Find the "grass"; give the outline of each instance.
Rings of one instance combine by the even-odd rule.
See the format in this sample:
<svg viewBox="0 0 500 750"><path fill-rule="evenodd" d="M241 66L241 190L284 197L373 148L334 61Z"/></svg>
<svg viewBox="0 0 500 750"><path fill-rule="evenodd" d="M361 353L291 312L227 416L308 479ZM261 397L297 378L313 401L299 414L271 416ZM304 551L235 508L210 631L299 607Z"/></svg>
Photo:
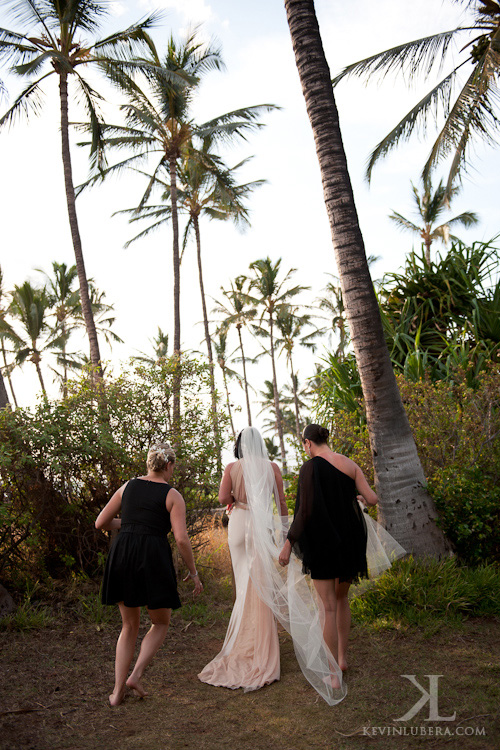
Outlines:
<svg viewBox="0 0 500 750"><path fill-rule="evenodd" d="M347 698L337 706L328 708L303 678L296 661L291 638L280 630L281 681L251 694L200 684L195 675L221 648L231 607L231 582L225 532L216 531L196 561L206 589L199 599L192 601L192 582L179 583L183 607L175 612L165 644L146 673L145 683L151 694L141 702L128 694L121 707L110 710L106 700L113 681L114 650L120 626L115 607L102 608L98 599L98 583L86 580L76 581L63 602L63 591L52 592L52 603L59 615L40 629L0 632L2 663L0 673L1 717L0 750L226 750L267 750L277 744L284 750L435 750L497 750L500 745L500 631L497 568L488 565L474 570L460 567L454 561L432 562L401 561L382 577L357 588L352 599L353 623L350 644ZM408 734L389 736L388 731L398 732L403 724L397 721L422 696L404 675L412 673L424 688L428 683L426 675L440 674L439 711L443 717L457 712L454 722L429 722L427 706L413 720L404 724ZM444 737L419 734L422 726L436 730L445 726L453 733ZM142 618L141 635L145 634L149 620ZM457 734L462 729L486 734ZM365 734L379 727L385 734ZM31 607L40 606L31 595Z"/></svg>

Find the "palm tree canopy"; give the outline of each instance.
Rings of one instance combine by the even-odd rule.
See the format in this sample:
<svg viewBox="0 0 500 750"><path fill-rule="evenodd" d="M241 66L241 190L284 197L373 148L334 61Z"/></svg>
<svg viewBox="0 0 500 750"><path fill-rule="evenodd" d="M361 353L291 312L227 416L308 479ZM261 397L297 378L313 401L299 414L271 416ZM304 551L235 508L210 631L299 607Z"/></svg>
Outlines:
<svg viewBox="0 0 500 750"><path fill-rule="evenodd" d="M403 73L410 82L421 74L426 80L437 66L441 72L452 42L458 43L462 57L458 64L439 81L403 118L376 147L369 158L367 170L368 181L377 161L388 154L402 141L408 140L415 131L425 131L427 120L441 110L445 119L423 170L424 179L445 158L452 157L445 193L450 196L454 181L460 177L468 165L470 149L477 140L482 140L491 145L498 143L500 92L498 86L500 71L500 0L453 0L466 6L472 17L471 21L451 30L402 44L348 66L332 81L334 85L352 74L368 79L378 74L384 77L393 72ZM461 72L467 73L465 83L459 83Z"/></svg>
<svg viewBox="0 0 500 750"><path fill-rule="evenodd" d="M160 14L154 13L123 31L117 32L99 40L90 41L89 36L97 34L108 14L109 4L104 0L7 0L6 4L15 23L20 25L20 32L0 27L0 62L8 62L14 75L31 78L43 73L35 80L30 80L9 109L0 119L0 126L13 123L20 114L39 113L43 94L42 84L50 75L72 76L77 83L78 97L84 104L89 119L92 136L92 152L95 159L99 157L103 123L99 108L102 98L82 76L79 70L80 66L94 65L108 73L142 51L145 46L152 44L148 31L160 19Z"/></svg>

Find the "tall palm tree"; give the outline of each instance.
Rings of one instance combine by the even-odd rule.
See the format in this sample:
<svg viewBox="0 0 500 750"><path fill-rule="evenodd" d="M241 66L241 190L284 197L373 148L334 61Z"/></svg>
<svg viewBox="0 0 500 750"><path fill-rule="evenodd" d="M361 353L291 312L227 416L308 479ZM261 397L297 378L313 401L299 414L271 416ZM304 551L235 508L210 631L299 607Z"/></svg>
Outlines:
<svg viewBox="0 0 500 750"><path fill-rule="evenodd" d="M478 140L494 146L498 138L498 79L500 72L500 0L453 0L467 6L469 15L464 24L453 29L399 45L348 66L334 79L334 85L349 75L357 75L368 79L377 74L384 76L393 71L404 73L410 82L420 74L427 79L435 69L435 62L443 66L452 41L457 41L462 55L457 64L416 104L375 148L368 161L367 174L369 180L375 164L403 141L407 140L441 109L445 119L423 170L424 179L428 177L433 169L444 159L451 157L451 165L445 190L447 196L451 196L454 183L470 162L468 153ZM464 70L467 76L464 84L460 77ZM461 87L455 96L457 86Z"/></svg>
<svg viewBox="0 0 500 750"><path fill-rule="evenodd" d="M236 438L236 434L234 426L228 383L228 379L235 378L240 379L239 374L228 366L228 357L232 355L227 355L227 330L224 328L218 328L216 337L212 338L217 363L221 369L222 373L226 398L226 403L230 420L231 428L234 440Z"/></svg>
<svg viewBox="0 0 500 750"><path fill-rule="evenodd" d="M300 315L297 306L283 306L276 315L276 325L280 335L276 340L276 346L286 354L286 359L290 370L295 416L295 424L297 440L301 444L301 432L299 408L298 383L297 375L293 365L293 350L296 345L302 346L312 351L316 348L315 340L324 332L312 326L312 315L306 314ZM308 333L303 329L312 328Z"/></svg>
<svg viewBox="0 0 500 750"><path fill-rule="evenodd" d="M257 314L256 307L249 305L248 289L250 281L245 275L240 275L234 279L230 284L229 290L221 287L222 293L226 299L227 303L216 301L216 306L213 311L224 315L225 316L221 324L223 328L227 329L234 325L237 331L243 371L243 380L245 392L247 409L248 424L252 427L252 420L249 393L249 386L246 367L247 359L244 352L242 331Z"/></svg>
<svg viewBox="0 0 500 750"><path fill-rule="evenodd" d="M8 381L10 390L15 407L17 408L18 404L16 398L12 383L11 375L12 365L7 363L7 352L5 346L5 338L4 333L7 332L13 333L12 329L7 320L9 306L6 302L7 296L3 279L3 273L0 267L0 346L2 354L3 366L3 372L0 368L0 393L5 386L3 383L3 374L5 373ZM5 393L6 403L10 403L6 392Z"/></svg>
<svg viewBox="0 0 500 750"><path fill-rule="evenodd" d="M211 151L211 139L207 137L203 141L201 149L193 153L187 148L185 157L177 166L177 195L179 212L186 214L188 218L184 233L181 262L190 233L194 233L197 254L198 274L201 299L205 340L210 368L210 380L214 426L214 434L218 436L217 405L212 344L207 311L202 265L200 220L206 218L225 221L232 220L238 228L249 226L249 213L244 201L258 185L264 184L264 179L242 184L236 184L235 172L246 162L241 162L232 168L227 168L219 157ZM154 222L126 244L126 246L156 230L172 218L170 186L157 176L154 185L163 189L162 202L159 206L147 204L135 209L128 209L119 213L128 213L132 222L147 220Z"/></svg>
<svg viewBox="0 0 500 750"><path fill-rule="evenodd" d="M315 142L322 177L324 194L350 332L362 383L377 487L380 498L380 510L382 518L390 532L407 549L417 554L442 554L446 548L443 535L434 522L436 513L432 499L425 489L425 478L391 365L372 281L370 276L341 137L338 114L332 88L331 77L323 48L313 0L284 0L296 63Z"/></svg>
<svg viewBox="0 0 500 750"><path fill-rule="evenodd" d="M150 40L147 31L158 17L154 14L135 25L89 44L88 35L97 33L108 13L108 3L103 0L7 0L15 20L24 28L20 32L0 28L0 60L12 62L14 73L29 80L25 88L17 97L14 103L0 119L0 127L12 124L19 114L37 113L42 95L41 84L53 74L59 78L60 112L62 151L67 207L79 281L82 311L90 344L91 361L98 374L102 377L98 339L93 316L76 210L69 137L68 96L68 82L70 78L74 81L78 97L84 104L90 123L92 134L92 159L100 163L103 120L98 107L104 99L81 74L80 67L86 66L110 73L119 66L134 52L138 52ZM44 67L49 69L36 80L32 80Z"/></svg>
<svg viewBox="0 0 500 750"><path fill-rule="evenodd" d="M132 156L99 172L86 184L91 184L125 168L135 167L151 157L155 159L154 168L138 208L146 204L159 176L165 172L168 176L171 206L174 292L174 355L179 357L181 349L180 294L180 265L177 180L179 162L189 155L196 159L196 145L201 145L207 136L214 143L245 137L247 132L262 126L256 119L264 112L275 108L270 105L260 105L226 113L200 125L193 121L191 111L193 98L204 75L209 71L223 69L223 63L220 50L197 40L196 32L190 32L184 42L178 42L170 36L166 54L162 59L153 43L149 48L147 57L139 59L145 71L149 93L138 85L132 75L117 71L114 79L129 101L122 106L127 126L106 126L105 131L105 143L109 150L128 148L134 152ZM180 410L180 383L174 393L174 421L178 421Z"/></svg>
<svg viewBox="0 0 500 750"><path fill-rule="evenodd" d="M406 229L421 237L425 246L425 255L427 263L431 263L430 252L432 243L435 239L439 239L446 245L450 239L454 241L459 238L450 233L450 229L457 225L468 227L478 223L478 217L476 213L468 211L460 214L436 226L443 211L449 207L450 199L459 191L457 187L452 188L450 197L446 197L446 190L441 179L437 188L433 191L431 180L428 176L423 181L423 188L422 192L412 183L413 196L416 206L416 213L422 223L418 225L394 211L389 217L402 229Z"/></svg>
<svg viewBox="0 0 500 750"><path fill-rule="evenodd" d="M282 423L278 416L280 412L279 395L276 371L275 343L275 328L277 315L289 306L291 300L308 287L298 285L294 287L287 286L296 269L290 269L280 281L279 277L281 268L281 258L274 262L267 257L253 262L249 267L254 273L254 277L251 281L250 288L257 296L249 296L250 302L262 308L260 320L261 326L265 318L268 327L267 332L269 339L269 353L272 365L272 379L274 395L275 413L277 417L277 424L280 447L284 470L286 474L286 456Z"/></svg>
<svg viewBox="0 0 500 750"><path fill-rule="evenodd" d="M48 398L40 365L43 353L57 349L61 346L61 335L57 333L47 338L46 334L51 332L47 319L51 304L45 289L33 287L28 281L21 286L15 286L10 307L11 315L20 322L22 329L22 334L13 333L9 336L16 350L16 364L21 365L28 359L34 364L39 380L44 398Z"/></svg>

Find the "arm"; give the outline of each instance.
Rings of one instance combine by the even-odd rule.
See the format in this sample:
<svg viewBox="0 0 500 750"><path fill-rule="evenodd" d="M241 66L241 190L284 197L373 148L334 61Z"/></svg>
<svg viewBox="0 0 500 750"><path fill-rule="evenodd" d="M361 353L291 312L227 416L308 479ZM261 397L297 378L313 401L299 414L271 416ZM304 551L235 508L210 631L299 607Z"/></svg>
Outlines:
<svg viewBox="0 0 500 750"><path fill-rule="evenodd" d="M299 475L298 489L295 507L294 518L287 536L287 539L279 556L279 563L283 566L288 565L293 545L300 538L306 526L312 511L313 493L313 465L312 461L307 461L301 468Z"/></svg>
<svg viewBox="0 0 500 750"><path fill-rule="evenodd" d="M167 493L166 504L167 510L169 511L173 534L180 553L189 571L189 577L194 578L194 594L200 594L203 588L197 572L191 545L187 532L186 525L186 513L184 500L178 491L173 488Z"/></svg>
<svg viewBox="0 0 500 750"><path fill-rule="evenodd" d="M231 469L234 464L234 461L226 466L224 471L219 490L219 496L218 494L219 503L223 505L229 505L234 502L234 498L231 491L232 489L231 473Z"/></svg>
<svg viewBox="0 0 500 750"><path fill-rule="evenodd" d="M127 484L127 482L118 489L98 516L95 522L95 528L105 530L113 530L121 528L121 519L116 517L121 508L122 498L123 492Z"/></svg>
<svg viewBox="0 0 500 750"><path fill-rule="evenodd" d="M354 476L357 491L359 492L358 499L366 505L376 505L378 501L378 498L376 494L370 487L362 471L356 463L355 466L355 478Z"/></svg>
<svg viewBox="0 0 500 750"><path fill-rule="evenodd" d="M279 501L279 507L280 515L288 517L288 506L287 508L284 492L283 481L280 469L273 461L271 464L274 472L278 494L278 498L274 498L277 506Z"/></svg>

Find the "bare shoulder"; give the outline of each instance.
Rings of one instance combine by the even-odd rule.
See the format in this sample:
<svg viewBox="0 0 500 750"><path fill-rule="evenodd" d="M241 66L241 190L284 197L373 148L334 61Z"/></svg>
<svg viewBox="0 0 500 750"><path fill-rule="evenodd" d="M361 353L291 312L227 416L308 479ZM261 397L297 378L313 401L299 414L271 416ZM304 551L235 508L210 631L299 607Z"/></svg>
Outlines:
<svg viewBox="0 0 500 750"><path fill-rule="evenodd" d="M281 470L279 466L274 462L271 462L271 465L273 470L275 474L281 476Z"/></svg>
<svg viewBox="0 0 500 750"><path fill-rule="evenodd" d="M230 472L232 468L232 467L236 465L237 461L233 461L226 465L224 472L225 470L225 474L226 472Z"/></svg>
<svg viewBox="0 0 500 750"><path fill-rule="evenodd" d="M182 495L175 488L171 488L168 492L166 498L166 504L168 512L175 506L180 504L184 505L184 501Z"/></svg>
<svg viewBox="0 0 500 750"><path fill-rule="evenodd" d="M356 477L356 473L360 471L359 467L357 465L353 460L342 454L334 453L335 465L341 471L349 476L354 479Z"/></svg>

